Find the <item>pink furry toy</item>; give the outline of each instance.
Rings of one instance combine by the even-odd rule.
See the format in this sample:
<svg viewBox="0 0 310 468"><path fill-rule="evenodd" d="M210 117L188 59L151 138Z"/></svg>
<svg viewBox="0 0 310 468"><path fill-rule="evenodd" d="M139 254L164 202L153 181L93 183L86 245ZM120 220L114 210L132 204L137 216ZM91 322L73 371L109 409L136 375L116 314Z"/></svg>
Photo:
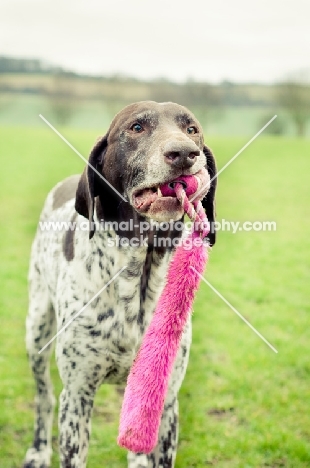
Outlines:
<svg viewBox="0 0 310 468"><path fill-rule="evenodd" d="M129 374L122 407L119 431L118 444L134 452L150 453L156 446L158 438L158 433L170 376L179 346L183 330L191 311L193 300L207 261L207 249L202 239L209 233L207 218L200 201L190 203L187 197L196 192L198 184L195 176L182 176L181 178L161 187L162 195L176 196L179 200L187 214L194 223L194 229L183 242L177 248L169 268L165 287L160 297L153 317L144 337L139 351Z"/></svg>

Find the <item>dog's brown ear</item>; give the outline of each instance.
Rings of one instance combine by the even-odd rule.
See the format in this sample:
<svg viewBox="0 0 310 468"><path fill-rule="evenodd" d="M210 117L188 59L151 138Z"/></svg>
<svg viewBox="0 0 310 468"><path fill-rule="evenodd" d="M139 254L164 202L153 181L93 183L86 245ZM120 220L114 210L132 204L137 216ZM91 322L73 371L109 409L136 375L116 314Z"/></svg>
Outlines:
<svg viewBox="0 0 310 468"><path fill-rule="evenodd" d="M105 136L99 139L93 148L90 154L87 167L84 170L79 181L76 193L75 210L81 215L89 220L89 238L91 239L95 232L94 217L93 219L94 211L95 198L98 194L97 187L98 183L96 183L99 177L97 173L93 170L96 169L100 174L102 173L103 159L107 144L107 134Z"/></svg>
<svg viewBox="0 0 310 468"><path fill-rule="evenodd" d="M211 181L211 186L207 194L202 201L203 206L210 224L210 231L207 237L209 241L210 246L214 245L216 241L215 222L215 194L217 183L217 176L216 178L217 171L215 159L213 155L211 150L206 146L204 146L203 151L206 157L207 165L206 167L210 176Z"/></svg>

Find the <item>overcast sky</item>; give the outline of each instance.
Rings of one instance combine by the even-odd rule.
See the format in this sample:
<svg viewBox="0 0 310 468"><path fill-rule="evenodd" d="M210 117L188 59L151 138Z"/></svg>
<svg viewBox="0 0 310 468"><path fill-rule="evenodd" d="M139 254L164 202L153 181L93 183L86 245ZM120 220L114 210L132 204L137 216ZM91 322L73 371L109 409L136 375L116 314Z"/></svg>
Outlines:
<svg viewBox="0 0 310 468"><path fill-rule="evenodd" d="M84 73L105 74L120 73L143 78L164 77L180 81L190 78L214 82L225 80L240 81L271 82L281 78L295 70L310 69L310 0L262 0L258 1L234 0L219 1L215 0L109 0L1 0L0 35L0 55L40 58L57 65Z"/></svg>

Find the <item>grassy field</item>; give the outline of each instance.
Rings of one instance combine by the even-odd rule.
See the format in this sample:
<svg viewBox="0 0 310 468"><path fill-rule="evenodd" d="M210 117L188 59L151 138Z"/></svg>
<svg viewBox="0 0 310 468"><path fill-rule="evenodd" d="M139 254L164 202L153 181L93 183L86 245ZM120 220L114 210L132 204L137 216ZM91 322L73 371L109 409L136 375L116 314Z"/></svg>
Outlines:
<svg viewBox="0 0 310 468"><path fill-rule="evenodd" d="M220 176L217 203L218 219L237 221L277 221L277 232L220 232L209 262L206 277L279 351L275 355L203 282L195 303L193 321L194 333L192 351L187 375L180 394L180 416L181 424L177 468L196 468L212 466L223 468L310 467L310 373L309 352L310 332L309 303L310 243L309 198L310 141L261 136ZM27 307L27 287L26 278L30 247L43 201L49 189L62 177L82 171L83 163L67 146L42 123L41 128L0 128L1 167L0 178L1 259L0 270L1 291L0 304L0 468L20 467L24 454L32 439L34 385L26 359L24 345L24 323ZM97 396L88 466L116 468L126 465L126 453L116 445L117 429L121 398L116 388L103 386ZM208 142L217 157L219 169L247 142L246 138L213 137ZM62 129L63 133L80 152L86 155L99 132ZM57 443L57 424L55 419L53 468L58 466ZM62 386L54 362L52 368L57 396Z"/></svg>

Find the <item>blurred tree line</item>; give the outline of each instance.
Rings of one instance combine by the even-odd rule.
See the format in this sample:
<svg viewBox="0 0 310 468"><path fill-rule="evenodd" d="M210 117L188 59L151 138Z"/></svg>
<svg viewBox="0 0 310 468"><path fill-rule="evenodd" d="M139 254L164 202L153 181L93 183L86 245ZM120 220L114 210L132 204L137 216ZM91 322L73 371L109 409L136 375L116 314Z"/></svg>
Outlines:
<svg viewBox="0 0 310 468"><path fill-rule="evenodd" d="M283 81L272 85L252 84L241 84L224 81L219 84L213 84L191 80L184 83L174 83L165 79L160 79L145 81L119 75L104 77L97 77L78 74L59 67L55 67L36 59L19 59L8 57L0 57L0 93L25 93L42 95L48 103L58 123L64 125L68 123L83 101L94 100L102 102L111 119L122 107L132 102L143 100L152 100L160 102L171 101L177 102L193 110L203 125L207 126L209 120L218 119L226 106L255 106L265 107L271 116L283 109L294 123L297 135L304 136L306 127L310 114L310 85L309 75L294 75ZM275 133L285 133L285 121L279 117L268 131Z"/></svg>
<svg viewBox="0 0 310 468"><path fill-rule="evenodd" d="M310 113L310 81L308 73L297 73L287 78L287 80L278 84L276 91L276 98L279 103L289 114L295 125L297 134L300 136L305 136L306 126Z"/></svg>

